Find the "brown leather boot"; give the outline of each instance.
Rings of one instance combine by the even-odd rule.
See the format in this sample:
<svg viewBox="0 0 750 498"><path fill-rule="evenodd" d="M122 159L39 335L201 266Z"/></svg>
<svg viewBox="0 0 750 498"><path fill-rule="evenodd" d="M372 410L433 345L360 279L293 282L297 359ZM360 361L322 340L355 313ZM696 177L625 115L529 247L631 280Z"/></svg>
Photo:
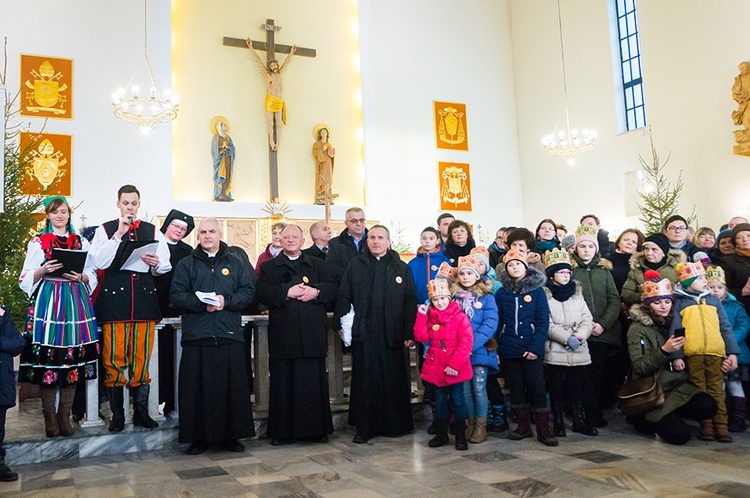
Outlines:
<svg viewBox="0 0 750 498"><path fill-rule="evenodd" d="M716 441L726 443L730 443L734 441L728 430L728 425L723 423L714 423L715 437Z"/></svg>
<svg viewBox="0 0 750 498"><path fill-rule="evenodd" d="M511 406L518 425L515 430L510 432L508 436L509 440L520 440L532 437L533 435L530 422L530 414L529 405L525 404L523 405Z"/></svg>
<svg viewBox="0 0 750 498"><path fill-rule="evenodd" d="M548 446L558 446L558 440L553 435L549 427L549 410L534 411L537 439L545 445Z"/></svg>
<svg viewBox="0 0 750 498"><path fill-rule="evenodd" d="M474 434L476 423L477 418L476 417L472 417L468 419L468 424L467 428L465 432L465 436L467 441L470 441Z"/></svg>
<svg viewBox="0 0 750 498"><path fill-rule="evenodd" d="M61 435L66 437L74 434L74 429L71 422L71 412L76 390L76 385L70 385L60 389L60 400L57 414L57 418L60 434Z"/></svg>
<svg viewBox="0 0 750 498"><path fill-rule="evenodd" d="M53 387L41 387L40 392L42 403L42 407L45 424L45 432L47 437L58 437L60 434L55 406L56 398L56 389Z"/></svg>
<svg viewBox="0 0 750 498"><path fill-rule="evenodd" d="M476 418L475 427L472 437L468 439L470 443L479 444L485 442L487 439L487 420L486 416L481 418Z"/></svg>
<svg viewBox="0 0 750 498"><path fill-rule="evenodd" d="M700 435L697 437L701 440L706 441L714 441L715 437L714 424L712 419L704 419L700 421Z"/></svg>

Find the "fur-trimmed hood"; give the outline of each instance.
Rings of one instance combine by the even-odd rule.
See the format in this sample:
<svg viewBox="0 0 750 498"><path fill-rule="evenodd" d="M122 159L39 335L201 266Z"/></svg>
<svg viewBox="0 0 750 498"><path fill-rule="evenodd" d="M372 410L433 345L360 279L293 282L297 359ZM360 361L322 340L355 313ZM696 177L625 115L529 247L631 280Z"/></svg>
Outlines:
<svg viewBox="0 0 750 498"><path fill-rule="evenodd" d="M493 288L494 286L492 281L482 279L476 282L475 285L468 289L464 288L458 281L452 283L450 287L450 291L454 296L457 291L463 290L467 290L476 294L477 298L481 298L483 296L488 294L492 294Z"/></svg>
<svg viewBox="0 0 750 498"><path fill-rule="evenodd" d="M665 265L670 266L674 268L679 262L685 262L687 258L684 252L678 249L669 249ZM634 270L642 270L647 267L645 265L646 260L644 251L640 251L633 255L630 260L630 267Z"/></svg>
<svg viewBox="0 0 750 498"><path fill-rule="evenodd" d="M514 282L509 276L504 268L500 273L499 278L503 288L510 290L514 292L524 294L529 293L540 287L544 286L547 278L544 274L532 266L528 266L526 276L519 280Z"/></svg>
<svg viewBox="0 0 750 498"><path fill-rule="evenodd" d="M641 323L646 326L665 326L673 321L671 313L666 319L664 324L658 324L654 322L654 319L651 314L646 311L645 305L638 303L640 304L635 304L630 308L629 312L632 319Z"/></svg>
<svg viewBox="0 0 750 498"><path fill-rule="evenodd" d="M595 266L601 268L610 272L613 268L613 264L607 259L603 258L599 256L595 256L590 263ZM573 269L586 267L580 259L575 253L576 252L571 252L571 265Z"/></svg>

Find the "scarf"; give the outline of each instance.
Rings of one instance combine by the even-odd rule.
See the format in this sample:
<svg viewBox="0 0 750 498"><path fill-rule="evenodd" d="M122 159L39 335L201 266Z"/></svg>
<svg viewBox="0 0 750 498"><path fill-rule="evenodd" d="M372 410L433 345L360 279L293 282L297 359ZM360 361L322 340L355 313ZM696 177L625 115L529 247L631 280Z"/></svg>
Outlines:
<svg viewBox="0 0 750 498"><path fill-rule="evenodd" d="M750 257L750 250L746 249L736 248L736 254L743 257Z"/></svg>
<svg viewBox="0 0 750 498"><path fill-rule="evenodd" d="M475 307L474 309L475 304L478 300L477 295L469 290L460 290L455 293L453 297L453 301L457 303L461 309L467 316L470 320L473 316Z"/></svg>
<svg viewBox="0 0 750 498"><path fill-rule="evenodd" d="M574 295L576 290L576 281L572 279L565 285L559 285L555 283L550 279L549 279L546 284L547 287L550 291L554 299L560 302L564 302Z"/></svg>
<svg viewBox="0 0 750 498"><path fill-rule="evenodd" d="M643 261L646 268L657 271L666 264L667 260L667 255L665 255L663 259L658 262L654 263L649 262L645 257Z"/></svg>
<svg viewBox="0 0 750 498"><path fill-rule="evenodd" d="M542 254L547 251L551 251L552 249L560 247L559 240L556 235L552 240L546 241L542 241L537 237L535 245L537 250Z"/></svg>

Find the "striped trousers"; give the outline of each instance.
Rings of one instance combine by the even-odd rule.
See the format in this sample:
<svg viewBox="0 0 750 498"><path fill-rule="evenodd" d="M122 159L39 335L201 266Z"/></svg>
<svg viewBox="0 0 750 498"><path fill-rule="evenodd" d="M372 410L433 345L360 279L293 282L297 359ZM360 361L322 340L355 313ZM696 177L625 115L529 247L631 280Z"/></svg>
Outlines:
<svg viewBox="0 0 750 498"><path fill-rule="evenodd" d="M134 387L150 384L150 378L148 369L154 342L155 330L155 322L111 322L102 325L102 337L103 345L102 356L106 374L105 387L125 386Z"/></svg>

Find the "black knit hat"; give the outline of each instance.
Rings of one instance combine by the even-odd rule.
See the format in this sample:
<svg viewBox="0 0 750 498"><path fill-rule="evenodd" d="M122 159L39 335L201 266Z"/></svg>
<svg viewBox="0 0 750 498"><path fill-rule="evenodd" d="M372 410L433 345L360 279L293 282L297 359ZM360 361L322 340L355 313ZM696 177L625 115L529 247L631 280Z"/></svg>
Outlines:
<svg viewBox="0 0 750 498"><path fill-rule="evenodd" d="M646 237L644 244L648 243L652 243L657 245L661 249L665 256L667 255L670 248L670 244L669 240L666 235L660 232L657 232Z"/></svg>

